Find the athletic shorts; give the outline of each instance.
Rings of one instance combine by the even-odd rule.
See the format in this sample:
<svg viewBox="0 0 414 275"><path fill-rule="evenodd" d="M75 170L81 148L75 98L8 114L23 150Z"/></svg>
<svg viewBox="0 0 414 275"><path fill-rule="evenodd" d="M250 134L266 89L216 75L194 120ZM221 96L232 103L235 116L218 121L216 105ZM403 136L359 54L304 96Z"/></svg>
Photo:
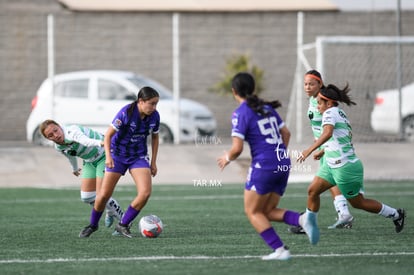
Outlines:
<svg viewBox="0 0 414 275"><path fill-rule="evenodd" d="M320 167L316 175L317 176L327 181L333 185L336 185L344 196L346 199L355 197L359 194L364 192L363 185L363 180L364 174L362 162L359 160L353 163L348 162L344 165L340 167L336 168L332 168L327 165L326 162Z"/></svg>
<svg viewBox="0 0 414 275"><path fill-rule="evenodd" d="M284 171L265 170L251 167L250 166L247 177L247 181L245 185L246 190L256 191L256 193L260 195L264 195L273 192L279 194L281 197L284 193L287 185L290 170Z"/></svg>
<svg viewBox="0 0 414 275"><path fill-rule="evenodd" d="M102 158L94 162L83 162L82 174L82 178L88 179L97 178L103 178L104 173L105 169L105 157L102 157Z"/></svg>
<svg viewBox="0 0 414 275"><path fill-rule="evenodd" d="M126 171L129 170L136 168L150 168L149 158L148 156L144 156L135 158L130 158L126 160L121 157L118 156L114 157L113 155L114 167L114 168L109 169L111 168L106 167L104 171L109 172L121 173L119 174L125 175Z"/></svg>

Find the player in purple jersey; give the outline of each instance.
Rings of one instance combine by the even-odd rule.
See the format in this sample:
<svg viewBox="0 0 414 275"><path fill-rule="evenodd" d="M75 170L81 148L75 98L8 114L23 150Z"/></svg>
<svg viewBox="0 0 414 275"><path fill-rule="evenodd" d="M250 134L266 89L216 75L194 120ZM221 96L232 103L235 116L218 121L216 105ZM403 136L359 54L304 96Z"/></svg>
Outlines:
<svg viewBox="0 0 414 275"><path fill-rule="evenodd" d="M120 178L128 169L134 181L137 189L137 196L133 199L121 220L116 226L116 231L125 237L132 238L130 230L130 225L146 204L151 194L152 188L152 183L151 176L157 175L157 168L156 164L159 142L158 131L159 133L160 116L156 109L159 99L159 95L157 91L150 87L144 87L139 91L137 100L123 107L116 115L106 133L104 139L104 144L106 155L106 168L101 190L96 197L95 204L90 217L90 224L81 231L79 236L82 238L88 237L98 229L99 218L101 218L105 204L112 194ZM151 158L149 158L147 150L147 137L151 134Z"/></svg>
<svg viewBox="0 0 414 275"><path fill-rule="evenodd" d="M291 164L287 149L290 137L290 132L275 109L280 106L279 101L266 102L254 95L255 85L254 79L250 74L241 72L235 75L232 81L232 88L233 96L240 105L234 112L232 118L232 145L230 150L217 159L218 166L222 169L242 153L244 140L249 143L252 160L245 185L244 198L244 208L249 221L267 245L274 251L270 254L261 258L264 260L286 260L290 258L290 253L272 226L271 221L283 222L290 225L298 226L300 213L278 207L279 202L285 191L289 175Z"/></svg>

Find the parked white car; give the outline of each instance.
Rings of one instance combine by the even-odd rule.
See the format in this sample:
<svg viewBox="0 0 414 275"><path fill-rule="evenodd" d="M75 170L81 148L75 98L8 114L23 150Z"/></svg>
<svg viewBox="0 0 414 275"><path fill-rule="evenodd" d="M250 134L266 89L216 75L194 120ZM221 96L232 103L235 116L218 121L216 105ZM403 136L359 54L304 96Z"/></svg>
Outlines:
<svg viewBox="0 0 414 275"><path fill-rule="evenodd" d="M389 134L399 134L399 124L398 93L398 89L390 90L381 91L376 94L375 104L371 116L371 127L375 132ZM403 138L408 141L414 142L414 83L409 84L401 88L402 102L401 108L402 118L402 128Z"/></svg>
<svg viewBox="0 0 414 275"><path fill-rule="evenodd" d="M26 124L27 140L38 145L48 144L39 131L39 124L46 119L53 119L62 125L75 124L86 126L104 133L121 107L133 101L136 97L141 87L146 86L151 86L159 92L160 98L157 108L161 118L160 131L160 142L169 143L174 142L175 109L175 105L171 91L152 79L126 71L101 71L82 71L60 74L53 77L54 86L49 78L44 80L32 101L32 110ZM180 103L180 142L190 142L201 136L211 136L215 134L217 123L212 113L206 106L191 100L181 98Z"/></svg>

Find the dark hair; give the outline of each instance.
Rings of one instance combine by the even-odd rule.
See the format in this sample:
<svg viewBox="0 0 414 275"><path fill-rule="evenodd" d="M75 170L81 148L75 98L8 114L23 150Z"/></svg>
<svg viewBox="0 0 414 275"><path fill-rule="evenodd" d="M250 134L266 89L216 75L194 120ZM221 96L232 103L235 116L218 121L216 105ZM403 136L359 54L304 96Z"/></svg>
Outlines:
<svg viewBox="0 0 414 275"><path fill-rule="evenodd" d="M333 84L330 84L325 87L320 91L321 97L324 101L328 99L333 100L335 103L335 107L339 104L336 102L340 102L344 103L349 106L352 105L356 105L356 103L355 102L351 100L350 96L347 94L349 93L351 89L349 87L348 82L345 87L343 89L339 89L338 87Z"/></svg>
<svg viewBox="0 0 414 275"><path fill-rule="evenodd" d="M46 119L48 120L43 121L40 125L39 127L40 131L44 137L46 137L44 132L47 127L48 126L52 124L53 125L59 126L60 128L60 125L55 121L50 119Z"/></svg>
<svg viewBox="0 0 414 275"><path fill-rule="evenodd" d="M132 102L129 106L127 110L127 113L128 117L131 117L134 109L139 100L141 99L144 101L150 100L151 99L155 97L159 97L159 93L154 89L152 87L146 86L140 89L137 96L137 99Z"/></svg>
<svg viewBox="0 0 414 275"><path fill-rule="evenodd" d="M314 76L315 79L319 81L322 85L321 89L325 87L322 78L321 74L316 70L313 69L308 71L305 73L305 77L306 75L310 75Z"/></svg>
<svg viewBox="0 0 414 275"><path fill-rule="evenodd" d="M264 105L270 105L273 109L280 107L281 103L277 100L269 102L262 100L258 96L254 94L255 88L255 81L252 75L248 73L244 72L240 72L233 77L232 82L232 87L236 94L245 99L248 106L253 110L258 113L262 115L267 115L268 111L264 107Z"/></svg>

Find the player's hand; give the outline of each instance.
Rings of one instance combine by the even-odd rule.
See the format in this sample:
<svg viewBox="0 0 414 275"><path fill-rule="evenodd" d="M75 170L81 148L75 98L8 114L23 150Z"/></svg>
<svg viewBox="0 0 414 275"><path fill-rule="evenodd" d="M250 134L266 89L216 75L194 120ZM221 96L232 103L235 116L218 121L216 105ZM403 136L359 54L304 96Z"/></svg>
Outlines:
<svg viewBox="0 0 414 275"><path fill-rule="evenodd" d="M114 162L112 157L110 156L106 156L105 165L106 167L111 169L114 168Z"/></svg>
<svg viewBox="0 0 414 275"><path fill-rule="evenodd" d="M151 167L151 174L153 177L156 176L157 172L157 168L156 164L152 164Z"/></svg>
<svg viewBox="0 0 414 275"><path fill-rule="evenodd" d="M316 152L313 156L314 160L319 160L323 157L324 153L324 150L320 150Z"/></svg>
<svg viewBox="0 0 414 275"><path fill-rule="evenodd" d="M78 170L71 172L74 174L72 175L79 176L81 173L81 168L80 168Z"/></svg>
<svg viewBox="0 0 414 275"><path fill-rule="evenodd" d="M298 156L297 161L297 162L301 163L304 162L309 155L309 152L306 150L305 150Z"/></svg>
<svg viewBox="0 0 414 275"><path fill-rule="evenodd" d="M227 152L224 152L226 153L217 159L217 163L220 169L223 170L225 167L226 166L230 163L230 159L229 161Z"/></svg>

